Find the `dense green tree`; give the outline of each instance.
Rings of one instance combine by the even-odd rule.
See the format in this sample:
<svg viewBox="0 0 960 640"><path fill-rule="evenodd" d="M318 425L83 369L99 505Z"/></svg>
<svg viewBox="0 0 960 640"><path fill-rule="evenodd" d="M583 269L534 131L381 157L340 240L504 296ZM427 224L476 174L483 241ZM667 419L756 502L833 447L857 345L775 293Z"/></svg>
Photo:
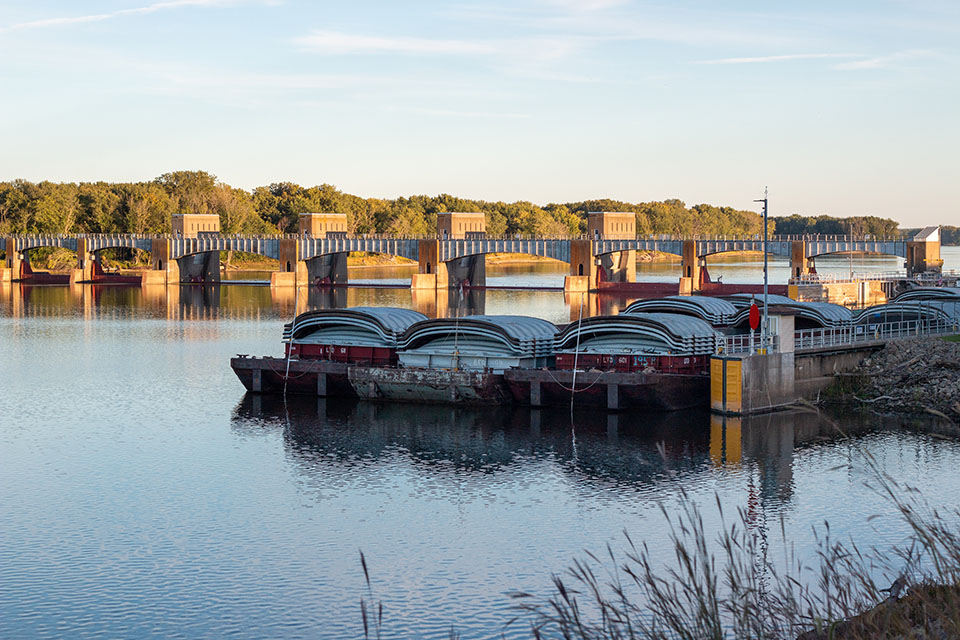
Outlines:
<svg viewBox="0 0 960 640"><path fill-rule="evenodd" d="M176 171L161 175L154 182L163 187L173 201L178 212L210 213L209 205L210 197L217 185L217 180L215 176L204 171Z"/></svg>
<svg viewBox="0 0 960 640"><path fill-rule="evenodd" d="M77 226L87 232L96 233L114 233L125 229L124 221L120 215L120 197L112 185L102 182L96 183L83 183L79 184L78 202L79 208L77 220Z"/></svg>
<svg viewBox="0 0 960 640"><path fill-rule="evenodd" d="M123 231L134 233L158 233L169 232L171 225L171 215L180 210L175 196L170 195L169 191L154 181L153 183L133 183L118 185L116 192L120 200L118 212L123 225Z"/></svg>
<svg viewBox="0 0 960 640"><path fill-rule="evenodd" d="M28 206L28 215L36 231L44 233L69 233L74 231L79 206L77 185L69 183L54 183L45 181L37 184L37 195L33 198Z"/></svg>
<svg viewBox="0 0 960 640"><path fill-rule="evenodd" d="M772 218L779 233L784 234L810 234L833 235L849 234L860 235L870 235L880 237L897 237L901 234L897 222L893 220L871 216L860 216L844 218L838 218L826 215L814 216L802 216L794 214L790 216Z"/></svg>
<svg viewBox="0 0 960 640"><path fill-rule="evenodd" d="M33 183L21 180L0 183L0 232L118 232L161 233L169 230L172 213L217 213L224 233L296 232L299 214L315 212L345 212L350 230L355 233L434 234L437 213L449 211L484 212L489 234L579 235L585 232L589 211L626 211L635 213L638 234L759 235L762 231L762 218L755 212L707 204L688 205L677 199L635 203L606 199L539 205L523 201L511 203L463 199L449 194L408 196L391 199L360 198L325 182L308 188L291 182L279 182L246 191L220 182L215 175L204 171L174 171L142 183ZM861 234L892 236L904 233L894 221L868 215L842 219L829 216L804 217L795 215L770 219L770 230L780 233ZM942 237L945 243L960 241L960 229L945 226Z"/></svg>
<svg viewBox="0 0 960 640"><path fill-rule="evenodd" d="M30 198L26 192L24 181L18 180L13 182L0 183L0 232L9 233L26 233L29 228L26 212L30 203Z"/></svg>

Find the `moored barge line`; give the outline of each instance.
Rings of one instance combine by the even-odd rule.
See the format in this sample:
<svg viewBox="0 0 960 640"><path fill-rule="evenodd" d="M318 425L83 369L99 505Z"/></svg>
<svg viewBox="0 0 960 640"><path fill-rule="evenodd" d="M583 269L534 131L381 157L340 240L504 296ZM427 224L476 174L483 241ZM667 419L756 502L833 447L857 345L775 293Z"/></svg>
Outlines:
<svg viewBox="0 0 960 640"><path fill-rule="evenodd" d="M575 404L617 410L629 407L667 410L708 406L709 357L715 350L721 335L704 320L683 315L660 313L592 317L563 330L544 319L511 315L429 319L410 309L379 307L315 310L301 314L284 327L285 357L236 357L230 364L245 387L253 393L288 393L394 401L476 405L490 404L565 405L573 399Z"/></svg>
<svg viewBox="0 0 960 640"><path fill-rule="evenodd" d="M286 381L288 393L328 397L360 398L370 400L475 405L515 404L533 406L564 406L569 403L574 371L543 369L508 369L502 372L372 366L317 360L289 360L290 372ZM662 411L707 407L709 398L709 377L698 375L588 370L577 373L582 385L575 394L575 405L619 410L638 406ZM231 367L249 392L267 394L282 394L287 363L286 358L239 356L231 359Z"/></svg>

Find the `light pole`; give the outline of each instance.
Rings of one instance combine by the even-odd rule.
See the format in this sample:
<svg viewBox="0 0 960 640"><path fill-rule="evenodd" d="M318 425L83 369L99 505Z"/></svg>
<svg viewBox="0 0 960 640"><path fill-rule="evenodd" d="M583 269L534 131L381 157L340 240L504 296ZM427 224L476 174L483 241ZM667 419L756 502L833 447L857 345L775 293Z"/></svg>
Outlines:
<svg viewBox="0 0 960 640"><path fill-rule="evenodd" d="M763 203L763 274L764 278L763 295L763 314L761 332L761 344L765 354L767 351L768 311L768 194L767 187L765 187L763 199L753 201Z"/></svg>

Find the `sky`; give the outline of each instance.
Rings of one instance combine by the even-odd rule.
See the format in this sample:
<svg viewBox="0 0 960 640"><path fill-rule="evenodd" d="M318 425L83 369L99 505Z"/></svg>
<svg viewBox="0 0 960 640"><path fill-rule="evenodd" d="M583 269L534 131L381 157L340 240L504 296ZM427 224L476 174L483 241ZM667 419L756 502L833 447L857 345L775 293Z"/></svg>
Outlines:
<svg viewBox="0 0 960 640"><path fill-rule="evenodd" d="M894 218L906 226L960 223L960 3L956 0L809 0L802 2L583 0L443 1L151 0L0 2L0 180L142 181L172 170L205 170L243 189L287 180L307 186L326 183L365 198L444 193L485 200L566 202L605 197L635 202L670 198L753 209L768 185L771 215L876 215Z"/></svg>

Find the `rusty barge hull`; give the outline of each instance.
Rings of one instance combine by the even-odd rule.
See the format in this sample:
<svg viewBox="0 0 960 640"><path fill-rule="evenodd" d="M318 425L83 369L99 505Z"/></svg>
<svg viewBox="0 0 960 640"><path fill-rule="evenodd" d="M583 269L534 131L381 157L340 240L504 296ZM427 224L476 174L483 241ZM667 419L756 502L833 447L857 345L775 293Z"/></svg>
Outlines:
<svg viewBox="0 0 960 640"><path fill-rule="evenodd" d="M502 374L480 371L473 371L366 366L322 360L290 360L287 376L287 360L277 357L242 357L231 358L231 367L249 392L267 394L282 394L286 383L287 393L401 402L468 405L499 405L514 404L536 406L569 405L574 372L569 370L537 369L510 369ZM707 407L709 403L709 376L591 370L577 372L575 402L577 406L605 408L612 410L643 408L658 410L675 410Z"/></svg>
<svg viewBox="0 0 960 640"><path fill-rule="evenodd" d="M348 379L356 392L362 399L431 403L479 405L494 405L511 404L513 399L502 374L474 371L407 368L383 368L358 366L349 368Z"/></svg>
<svg viewBox="0 0 960 640"><path fill-rule="evenodd" d="M696 408L709 408L710 380L709 375L626 372L591 370L576 372L576 380L572 370L533 370L515 369L505 372L505 377L516 402L534 406L569 405L572 389L576 406L605 408L613 410L639 408L669 411Z"/></svg>
<svg viewBox="0 0 960 640"><path fill-rule="evenodd" d="M345 397L358 398L348 379L348 364L321 360L290 360L288 374L286 358L239 356L231 359L231 367L247 390L255 393L272 394L282 394L285 387L288 393L322 396Z"/></svg>

